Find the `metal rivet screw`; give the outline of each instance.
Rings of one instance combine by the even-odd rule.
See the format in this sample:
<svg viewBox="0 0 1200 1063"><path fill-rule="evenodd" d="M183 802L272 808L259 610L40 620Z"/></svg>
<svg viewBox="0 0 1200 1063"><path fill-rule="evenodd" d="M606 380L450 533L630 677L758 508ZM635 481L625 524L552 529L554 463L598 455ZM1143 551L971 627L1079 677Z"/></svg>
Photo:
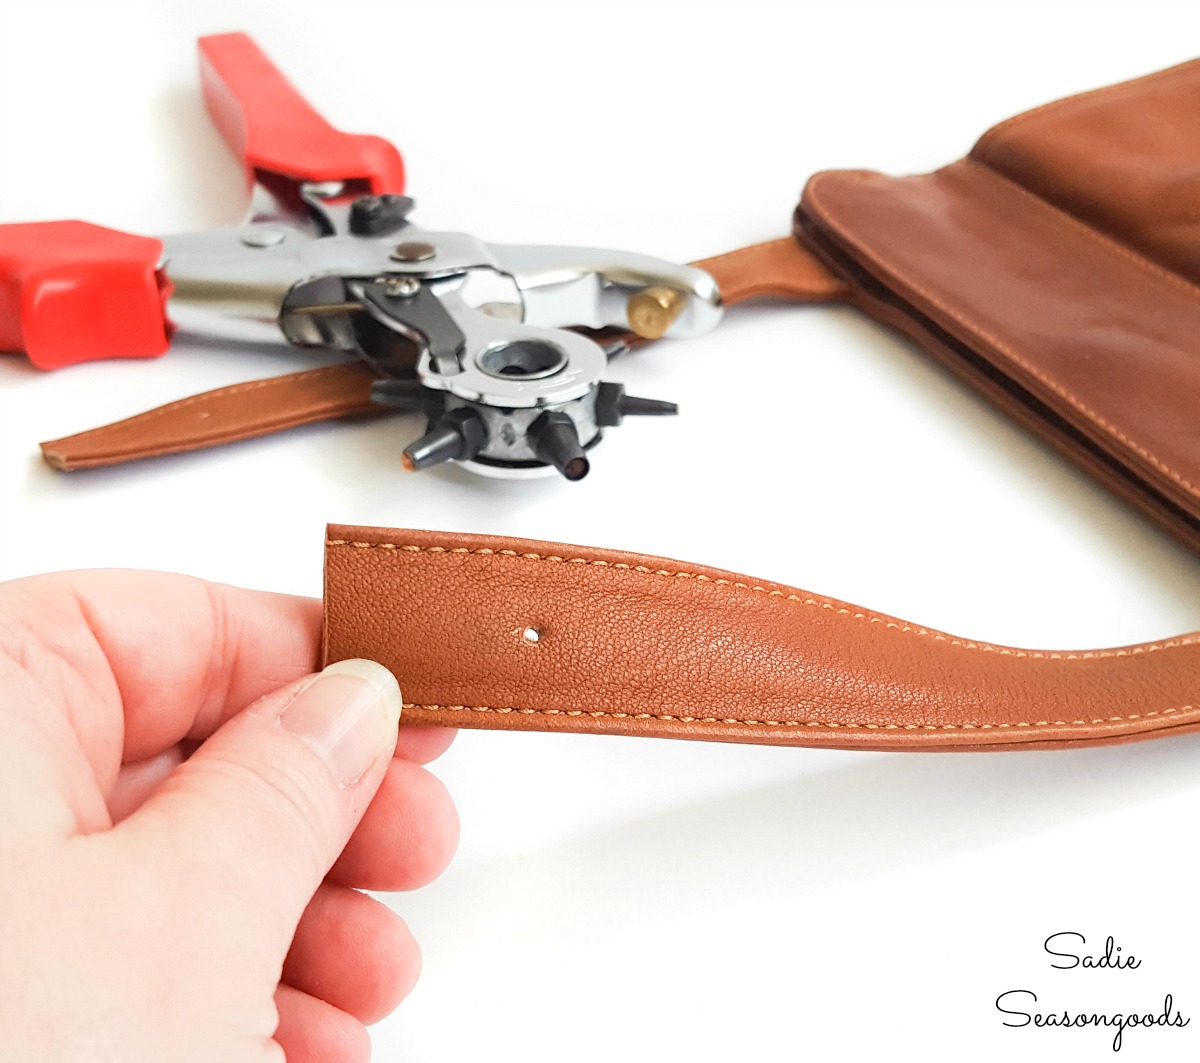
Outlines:
<svg viewBox="0 0 1200 1063"><path fill-rule="evenodd" d="M526 627L522 633L522 637L528 642L533 643L538 643L540 640L541 634L539 630L533 627Z"/></svg>
<svg viewBox="0 0 1200 1063"><path fill-rule="evenodd" d="M392 278L385 284L385 292L389 297L402 298L408 298L416 295L420 288L420 282L415 278L411 277Z"/></svg>
<svg viewBox="0 0 1200 1063"><path fill-rule="evenodd" d="M423 242L414 241L397 244L390 254L391 259L399 262L412 263L427 261L435 256L436 250L433 245Z"/></svg>
<svg viewBox="0 0 1200 1063"><path fill-rule="evenodd" d="M628 302L627 312L630 328L639 336L650 339L658 339L664 336L673 322L677 319L687 303L687 296L679 290L663 286L651 286L634 295Z"/></svg>
<svg viewBox="0 0 1200 1063"><path fill-rule="evenodd" d="M272 227L260 227L247 230L241 234L240 239L244 246L255 248L266 248L278 245L285 240L286 234L283 230Z"/></svg>

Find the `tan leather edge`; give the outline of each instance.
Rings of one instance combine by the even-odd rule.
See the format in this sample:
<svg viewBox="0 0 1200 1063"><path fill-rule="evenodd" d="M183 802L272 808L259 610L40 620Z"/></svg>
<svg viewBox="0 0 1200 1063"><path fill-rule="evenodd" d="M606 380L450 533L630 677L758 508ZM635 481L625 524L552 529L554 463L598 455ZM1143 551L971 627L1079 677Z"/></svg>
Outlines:
<svg viewBox="0 0 1200 1063"><path fill-rule="evenodd" d="M324 661L361 656L379 660L395 672L406 695L406 723L634 735L773 744L891 750L1047 748L1123 741L1200 730L1200 633L1138 646L1070 652L1019 649L960 638L787 586L646 555L506 538L333 525L326 532Z"/></svg>
<svg viewBox="0 0 1200 1063"><path fill-rule="evenodd" d="M404 703L402 726L429 726L461 729L530 731L636 737L872 752L970 753L1057 750L1085 748L1191 734L1200 731L1200 721L1191 713L1176 726L1162 720L1136 731L1095 725L1085 732L1078 728L1064 727L1054 734L1049 728L1033 733L1013 729L995 734L982 741L958 741L944 735L924 734L915 736L885 729L867 732L813 727L799 734L777 727L766 730L735 721L727 723L714 719L697 723L672 718L621 719L615 727L586 713L575 717L560 713L536 718L526 710L468 706L429 706Z"/></svg>
<svg viewBox="0 0 1200 1063"><path fill-rule="evenodd" d="M344 363L226 387L176 401L116 423L40 444L45 461L61 472L98 467L219 445L321 421L353 416L384 415L395 412L370 403L371 373L358 363ZM727 306L764 295L819 303L845 297L846 286L789 236L729 252L694 264L713 274Z"/></svg>

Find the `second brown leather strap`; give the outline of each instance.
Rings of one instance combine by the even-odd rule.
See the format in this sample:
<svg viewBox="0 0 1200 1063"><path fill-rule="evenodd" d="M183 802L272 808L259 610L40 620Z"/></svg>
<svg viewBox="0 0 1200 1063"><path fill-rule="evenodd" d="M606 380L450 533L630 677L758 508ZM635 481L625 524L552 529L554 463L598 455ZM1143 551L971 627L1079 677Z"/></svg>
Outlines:
<svg viewBox="0 0 1200 1063"><path fill-rule="evenodd" d="M1016 649L957 637L794 588L705 567L636 554L524 540L333 525L326 539L325 660L365 657L383 662L398 676L405 698L404 720L412 724L624 734L772 744L896 750L1036 748L1116 742L1200 729L1200 633L1125 648L1069 652Z"/></svg>
<svg viewBox="0 0 1200 1063"><path fill-rule="evenodd" d="M105 426L40 444L45 462L62 471L98 467L204 448L272 433L305 424L344 417L375 415L390 412L370 402L370 386L374 376L362 362L345 363L232 385L180 400Z"/></svg>

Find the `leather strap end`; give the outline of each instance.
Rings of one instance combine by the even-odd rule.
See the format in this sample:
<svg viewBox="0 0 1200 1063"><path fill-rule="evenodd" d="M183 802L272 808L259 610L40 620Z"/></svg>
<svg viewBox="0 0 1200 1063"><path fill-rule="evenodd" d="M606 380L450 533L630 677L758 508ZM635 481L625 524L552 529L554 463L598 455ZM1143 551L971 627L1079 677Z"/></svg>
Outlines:
<svg viewBox="0 0 1200 1063"><path fill-rule="evenodd" d="M350 362L271 378L242 383L196 395L105 426L40 444L45 462L62 471L98 467L192 450L259 436L318 421L345 417L375 415L390 412L370 401L371 372L362 363Z"/></svg>
<svg viewBox="0 0 1200 1063"><path fill-rule="evenodd" d="M658 557L526 540L332 525L327 532L325 576L325 662L363 656L382 662L396 674L406 697L404 720L412 724L633 735L770 744L887 750L1006 749L1088 745L1200 730L1200 633L1161 642L1109 650L1066 652L1023 650L963 639L786 586Z"/></svg>

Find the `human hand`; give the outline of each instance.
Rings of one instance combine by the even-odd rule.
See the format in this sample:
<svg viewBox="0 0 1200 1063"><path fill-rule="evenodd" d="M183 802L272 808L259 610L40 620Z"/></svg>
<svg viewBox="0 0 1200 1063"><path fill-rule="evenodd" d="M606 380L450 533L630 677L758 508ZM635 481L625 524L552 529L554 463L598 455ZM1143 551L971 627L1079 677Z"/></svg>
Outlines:
<svg viewBox="0 0 1200 1063"><path fill-rule="evenodd" d="M420 956L405 926L388 908L353 888L396 890L420 886L442 871L457 841L457 818L443 786L420 765L443 752L454 732L425 729L396 730L401 701L391 674L370 662L345 662L311 678L320 638L320 607L317 601L208 584L188 577L136 572L89 572L35 577L0 585L0 943L0 1060L177 1061L359 1061L370 1056L365 1025L389 1012L413 986Z"/></svg>

